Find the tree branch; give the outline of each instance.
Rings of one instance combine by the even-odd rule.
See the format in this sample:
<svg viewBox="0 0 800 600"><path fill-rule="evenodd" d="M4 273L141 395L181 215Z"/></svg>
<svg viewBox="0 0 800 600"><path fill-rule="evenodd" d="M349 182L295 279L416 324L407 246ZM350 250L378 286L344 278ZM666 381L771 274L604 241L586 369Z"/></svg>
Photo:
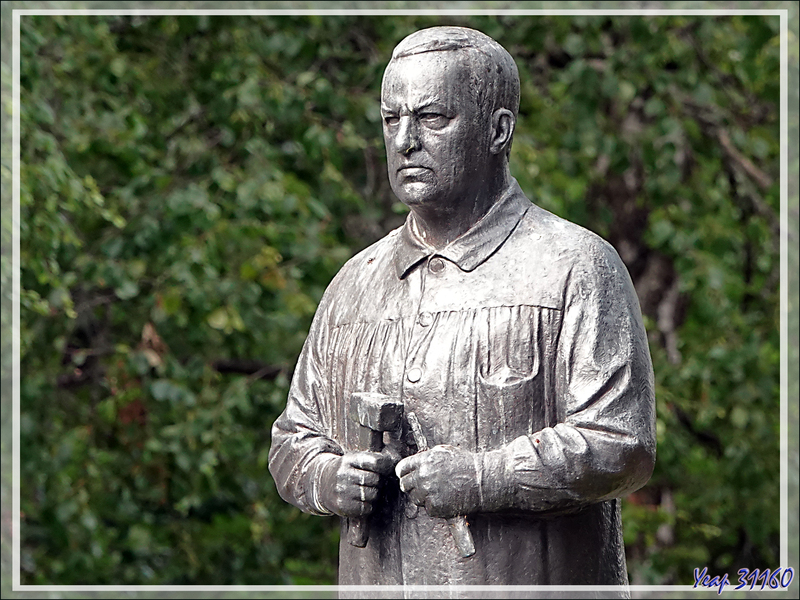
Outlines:
<svg viewBox="0 0 800 600"><path fill-rule="evenodd" d="M262 379L267 380L274 380L280 374L287 371L283 366L272 365L255 360L245 359L217 359L211 363L212 368L221 373L249 375L252 380Z"/></svg>
<svg viewBox="0 0 800 600"><path fill-rule="evenodd" d="M727 132L723 128L719 127L716 132L719 142L730 159L734 162L752 178L763 189L769 188L772 184L772 178L754 164L737 149L732 142Z"/></svg>

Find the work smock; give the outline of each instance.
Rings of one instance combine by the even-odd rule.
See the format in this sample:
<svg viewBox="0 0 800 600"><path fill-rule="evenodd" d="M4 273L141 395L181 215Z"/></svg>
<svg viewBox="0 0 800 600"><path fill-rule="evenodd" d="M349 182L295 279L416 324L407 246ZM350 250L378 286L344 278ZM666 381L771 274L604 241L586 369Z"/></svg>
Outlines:
<svg viewBox="0 0 800 600"><path fill-rule="evenodd" d="M270 468L281 496L307 513L329 514L318 501L321 466L353 448L355 422L347 414L352 392L377 392L402 401L405 411L416 415L430 447L442 443L480 454L483 478L501 477L510 492L467 517L476 550L472 557L461 557L445 520L431 517L400 492L394 474L383 484L371 518L368 546L358 548L346 542L347 519L342 519L339 584L571 584L618 585L628 583L618 498L644 485L652 471L655 455L655 415L652 365L638 301L627 271L615 250L600 237L529 202L514 179L500 199L476 225L441 250L424 244L411 213L404 225L346 262L323 296L295 370L286 408L273 426ZM417 450L405 424L402 432L410 454Z"/></svg>

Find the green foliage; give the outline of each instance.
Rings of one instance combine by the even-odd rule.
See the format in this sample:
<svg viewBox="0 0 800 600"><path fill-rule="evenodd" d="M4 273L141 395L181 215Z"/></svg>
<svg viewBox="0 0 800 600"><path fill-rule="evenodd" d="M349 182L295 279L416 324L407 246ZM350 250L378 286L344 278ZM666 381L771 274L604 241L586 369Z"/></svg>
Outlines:
<svg viewBox="0 0 800 600"><path fill-rule="evenodd" d="M30 584L263 584L335 582L338 531L334 520L304 515L279 499L267 470L270 426L284 404L290 374L322 290L349 256L402 222L404 210L388 190L378 104L381 74L394 45L412 30L445 22L473 26L498 39L519 62L523 99L512 155L512 172L535 203L604 235L615 244L632 273L646 315L657 382L659 455L652 483L624 503L625 535L633 581L644 583L692 583L692 569L708 565L713 573L777 565L778 519L778 17L405 17L23 16L21 29L22 499L22 579Z"/></svg>

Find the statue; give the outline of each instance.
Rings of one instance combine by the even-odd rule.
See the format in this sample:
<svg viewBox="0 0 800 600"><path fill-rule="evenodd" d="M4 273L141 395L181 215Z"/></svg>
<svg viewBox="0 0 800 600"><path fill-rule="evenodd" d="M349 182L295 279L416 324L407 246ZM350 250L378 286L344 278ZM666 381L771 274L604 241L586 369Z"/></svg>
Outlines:
<svg viewBox="0 0 800 600"><path fill-rule="evenodd" d="M342 516L339 584L625 585L627 581L619 498L643 486L651 475L655 457L655 414L652 366L639 305L626 268L612 247L598 236L531 203L509 173L508 160L519 104L519 76L513 59L498 43L476 30L438 26L408 35L395 49L382 81L381 106L391 188L411 210L405 224L351 259L335 277L323 297L296 368L285 411L274 424L269 466L282 497L307 513Z"/></svg>

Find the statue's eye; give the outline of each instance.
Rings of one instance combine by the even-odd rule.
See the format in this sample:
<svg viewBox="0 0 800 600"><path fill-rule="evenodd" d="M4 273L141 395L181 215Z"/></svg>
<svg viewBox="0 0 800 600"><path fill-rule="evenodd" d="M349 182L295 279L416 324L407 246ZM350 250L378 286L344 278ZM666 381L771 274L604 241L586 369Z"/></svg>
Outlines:
<svg viewBox="0 0 800 600"><path fill-rule="evenodd" d="M393 126L399 123L399 117L395 115L388 115L384 116L384 121L387 126Z"/></svg>
<svg viewBox="0 0 800 600"><path fill-rule="evenodd" d="M431 129L442 129L450 122L449 118L439 113L428 112L420 114L420 121L427 127Z"/></svg>

